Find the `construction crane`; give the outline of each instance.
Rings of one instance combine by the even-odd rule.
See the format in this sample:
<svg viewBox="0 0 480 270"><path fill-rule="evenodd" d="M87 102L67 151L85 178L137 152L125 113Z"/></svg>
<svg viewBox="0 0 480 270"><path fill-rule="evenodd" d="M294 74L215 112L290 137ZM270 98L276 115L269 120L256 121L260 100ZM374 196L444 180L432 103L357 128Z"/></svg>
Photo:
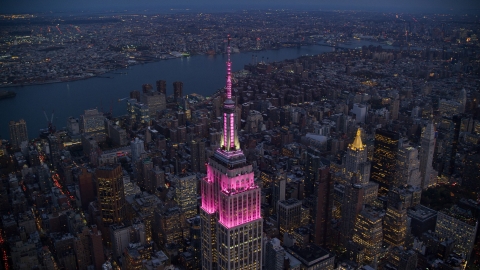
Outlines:
<svg viewBox="0 0 480 270"><path fill-rule="evenodd" d="M57 128L53 125L54 111L53 109L52 114L50 120L48 118L46 113L44 109L43 108L43 112L47 122L48 128L48 130L47 128L49 134L51 134L55 133L56 129Z"/></svg>

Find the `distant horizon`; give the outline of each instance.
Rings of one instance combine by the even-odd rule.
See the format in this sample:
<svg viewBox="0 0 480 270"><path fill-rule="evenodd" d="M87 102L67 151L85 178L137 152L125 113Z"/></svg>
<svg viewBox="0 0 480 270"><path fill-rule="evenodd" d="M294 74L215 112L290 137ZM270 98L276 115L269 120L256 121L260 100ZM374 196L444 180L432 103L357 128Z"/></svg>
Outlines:
<svg viewBox="0 0 480 270"><path fill-rule="evenodd" d="M43 0L41 6L37 1L31 0L6 0L2 8L0 14L23 13L76 13L80 12L84 13L107 12L138 12L140 11L161 13L166 12L184 11L199 12L229 12L244 10L288 9L297 10L320 11L364 11L368 12L429 13L464 14L480 14L480 0L460 0L456 1L444 0L405 0L401 1L387 0L338 0L334 3L326 0L301 0L294 4L289 1L277 0L279 1L267 0L252 1L248 0L241 3L230 1L205 0L193 2L189 0L167 1L160 3L150 0L139 0L135 5L126 0L104 0L100 2L92 0L85 0L81 2L77 2L54 0Z"/></svg>

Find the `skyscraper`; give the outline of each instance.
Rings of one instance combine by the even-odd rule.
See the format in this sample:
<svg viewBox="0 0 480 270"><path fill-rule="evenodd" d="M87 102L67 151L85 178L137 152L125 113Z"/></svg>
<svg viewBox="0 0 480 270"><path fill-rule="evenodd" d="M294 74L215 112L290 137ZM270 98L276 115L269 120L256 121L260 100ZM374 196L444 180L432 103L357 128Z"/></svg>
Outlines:
<svg viewBox="0 0 480 270"><path fill-rule="evenodd" d="M370 169L371 165L368 160L367 151L367 147L362 143L361 134L361 129L358 129L353 143L349 145L346 156L345 169L345 173L349 180L352 176L356 175L361 179L359 179L361 183L368 183L370 176Z"/></svg>
<svg viewBox="0 0 480 270"><path fill-rule="evenodd" d="M307 197L311 195L315 195L316 189L317 187L316 182L318 175L318 169L323 165L320 160L320 152L317 150L313 148L309 148L307 151L305 170L305 197Z"/></svg>
<svg viewBox="0 0 480 270"><path fill-rule="evenodd" d="M184 173L186 174L175 175L172 181L176 189L175 202L176 200L177 204L184 213L186 219L193 218L198 214L197 209L197 179L196 174L192 173Z"/></svg>
<svg viewBox="0 0 480 270"><path fill-rule="evenodd" d="M421 139L420 162L421 186L422 189L425 189L434 184L436 184L431 182L432 177L431 176L433 169L432 165L435 146L435 130L433 122L429 122L426 127L422 130Z"/></svg>
<svg viewBox="0 0 480 270"><path fill-rule="evenodd" d="M26 123L24 119L20 119L18 122L14 121L10 121L9 125L10 135L11 142L13 147L20 147L20 144L24 141L28 141L28 135Z"/></svg>
<svg viewBox="0 0 480 270"><path fill-rule="evenodd" d="M105 136L105 127L104 120L105 118L103 114L96 109L88 109L90 110L85 110L84 114L80 116L80 131L84 133L87 133L91 135L101 135Z"/></svg>
<svg viewBox="0 0 480 270"><path fill-rule="evenodd" d="M273 211L276 215L278 211L278 205L279 201L285 200L286 186L286 173L282 171L280 171L275 174L272 185L272 201Z"/></svg>
<svg viewBox="0 0 480 270"><path fill-rule="evenodd" d="M155 119L157 114L157 111L161 111L166 109L166 96L160 92L151 90L146 90L148 91L143 91L141 95L140 100L143 104L147 105L149 110L149 115L150 119Z"/></svg>
<svg viewBox="0 0 480 270"><path fill-rule="evenodd" d="M223 135L221 139L221 148L217 149L207 164L207 176L201 181L201 194L202 198L201 215L202 239L202 269L262 269L262 226L263 221L260 214L260 189L254 182L254 174L252 165L247 163L245 156L240 148L235 124L236 122L235 104L232 98L230 47L230 37L228 43L228 50L226 92L226 98L224 102L223 117Z"/></svg>
<svg viewBox="0 0 480 270"><path fill-rule="evenodd" d="M124 191L123 180L123 174L122 167L118 164L114 165L107 165L96 169L95 173L97 181L97 194L99 203L101 210L102 220L105 227L117 223L122 223L126 216L126 211Z"/></svg>
<svg viewBox="0 0 480 270"><path fill-rule="evenodd" d="M88 209L88 205L93 201L95 200L95 196L94 187L95 185L93 179L93 174L84 167L82 167L80 172L78 176L79 188L81 200L81 204L83 209Z"/></svg>
<svg viewBox="0 0 480 270"><path fill-rule="evenodd" d="M440 124L438 137L440 144L436 146L442 150L437 152L440 153L441 151L441 161L437 168L439 174L443 179L447 179L454 173L455 167L455 161L457 152L457 148L459 143L459 138L461 122L461 115L454 115L452 116L444 116L442 119Z"/></svg>
<svg viewBox="0 0 480 270"><path fill-rule="evenodd" d="M165 95L166 97L166 81L164 80L160 80L156 81L156 83L157 91Z"/></svg>
<svg viewBox="0 0 480 270"><path fill-rule="evenodd" d="M132 139L130 146L131 150L132 162L134 163L140 160L142 154L145 153L143 140L142 140L137 137L133 140Z"/></svg>
<svg viewBox="0 0 480 270"><path fill-rule="evenodd" d="M407 210L404 203L401 198L402 194L395 188L394 188L388 192L388 205L385 216L383 221L384 237L385 242L392 246L404 246L406 238L407 218Z"/></svg>
<svg viewBox="0 0 480 270"><path fill-rule="evenodd" d="M382 219L384 215L384 212L368 205L365 205L364 209L358 214L355 224L353 236L353 241L365 249L365 259L368 261L374 261L375 257L379 254L382 243L383 236L382 223Z"/></svg>
<svg viewBox="0 0 480 270"><path fill-rule="evenodd" d="M267 242L266 247L266 261L269 263L265 266L267 270L272 270L283 269L285 257L285 252L284 248L280 245L280 240L276 238L274 238Z"/></svg>
<svg viewBox="0 0 480 270"><path fill-rule="evenodd" d="M328 236L331 230L333 201L333 191L334 185L333 180L331 176L330 170L330 166L323 165L325 166L319 168L317 196L317 200L315 220L315 244L323 246L327 244Z"/></svg>
<svg viewBox="0 0 480 270"><path fill-rule="evenodd" d="M372 162L371 173L371 179L379 184L380 188L379 193L383 194L387 193L390 186L393 182L395 172L396 162L396 156L399 148L398 144L399 138L399 134L395 132L384 129L378 129L375 134L374 153Z"/></svg>
<svg viewBox="0 0 480 270"><path fill-rule="evenodd" d="M365 189L362 185L354 182L355 176L352 180L353 183L348 183L345 187L345 195L343 199L342 214L342 222L340 228L344 243L352 238L356 219L361 210L363 206Z"/></svg>
<svg viewBox="0 0 480 270"><path fill-rule="evenodd" d="M295 229L301 226L302 202L294 198L289 198L291 199L280 201L278 203L278 211L277 215L278 217L279 231L282 236L285 233L292 233L294 229Z"/></svg>
<svg viewBox="0 0 480 270"><path fill-rule="evenodd" d="M183 82L179 81L175 81L173 84L174 92L174 99L176 100L183 97Z"/></svg>
<svg viewBox="0 0 480 270"><path fill-rule="evenodd" d="M396 170L394 179L393 184L396 186L402 186L409 185L417 187L421 187L421 179L419 167L420 165L418 155L418 150L410 145L405 145L400 148L397 155L396 164Z"/></svg>

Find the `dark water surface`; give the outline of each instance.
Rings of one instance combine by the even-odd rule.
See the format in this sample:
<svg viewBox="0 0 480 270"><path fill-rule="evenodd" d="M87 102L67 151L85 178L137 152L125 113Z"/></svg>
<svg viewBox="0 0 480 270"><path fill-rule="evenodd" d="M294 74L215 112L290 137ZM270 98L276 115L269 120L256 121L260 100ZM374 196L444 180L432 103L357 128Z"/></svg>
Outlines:
<svg viewBox="0 0 480 270"><path fill-rule="evenodd" d="M87 109L94 108L108 112L111 107L114 116L126 114L126 103L117 101L121 98L128 97L130 92L134 90L141 90L142 84L149 83L155 87L155 81L162 79L167 81L167 95L173 94L173 81L182 81L184 85L183 94L197 93L207 97L225 85L225 69L226 55L220 55L210 56L204 55L185 58L178 58L134 66L122 70L118 70L102 75L109 78L96 77L78 81L18 87L2 88L0 90L8 90L17 92L16 98L0 100L0 138L9 140L8 122L14 120L25 119L30 139L38 137L39 130L47 127L47 122L43 113L44 108L49 119L54 109L54 125L61 128L66 126L66 121L69 116L78 117ZM314 55L332 51L332 48L318 45L293 48L286 48L278 50L247 52L232 55L232 70L237 71L252 62L252 55L256 55L257 61L265 60L270 62L296 58L306 55ZM379 45L374 43L365 41L355 41L342 47L354 48L364 45Z"/></svg>

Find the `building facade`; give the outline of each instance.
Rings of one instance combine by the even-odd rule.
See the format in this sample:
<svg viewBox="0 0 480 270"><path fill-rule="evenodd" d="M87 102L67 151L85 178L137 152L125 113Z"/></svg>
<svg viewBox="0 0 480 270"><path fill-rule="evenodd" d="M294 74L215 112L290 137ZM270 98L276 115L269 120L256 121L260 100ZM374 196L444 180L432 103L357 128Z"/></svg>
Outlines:
<svg viewBox="0 0 480 270"><path fill-rule="evenodd" d="M478 223L473 217L470 211L463 209L456 205L455 205L450 208L438 212L435 232L444 239L446 238L455 240L454 246L456 250L463 254L467 260L468 260L473 249Z"/></svg>
<svg viewBox="0 0 480 270"><path fill-rule="evenodd" d="M18 122L14 121L10 121L9 125L10 135L12 146L19 147L20 147L20 144L24 141L28 141L28 135L27 128L25 120L21 119Z"/></svg>
<svg viewBox="0 0 480 270"><path fill-rule="evenodd" d="M201 215L202 239L202 269L262 269L262 233L263 221L261 217L260 202L260 189L254 182L254 174L252 165L248 164L239 144L236 125L235 103L232 99L230 49L228 44L228 51L226 93L223 115L223 135L221 141L221 148L217 149L207 164L207 176L201 181L201 194L202 198Z"/></svg>
<svg viewBox="0 0 480 270"><path fill-rule="evenodd" d="M122 223L126 216L126 207L123 182L123 172L120 163L115 165L106 165L96 169L95 174L97 181L97 196L101 211L102 219L104 227L117 223Z"/></svg>
<svg viewBox="0 0 480 270"><path fill-rule="evenodd" d="M426 127L422 130L421 139L421 149L419 154L420 158L420 166L421 184L421 188L425 189L436 183L432 179L433 168L432 165L435 147L435 128L433 122L429 122Z"/></svg>
<svg viewBox="0 0 480 270"><path fill-rule="evenodd" d="M393 179L395 174L396 162L396 158L399 146L398 144L399 140L399 134L395 132L384 129L376 130L375 137L375 142L374 151L371 170L371 180L372 180L379 184L379 193L383 194L385 195L388 191L389 187L393 184Z"/></svg>

